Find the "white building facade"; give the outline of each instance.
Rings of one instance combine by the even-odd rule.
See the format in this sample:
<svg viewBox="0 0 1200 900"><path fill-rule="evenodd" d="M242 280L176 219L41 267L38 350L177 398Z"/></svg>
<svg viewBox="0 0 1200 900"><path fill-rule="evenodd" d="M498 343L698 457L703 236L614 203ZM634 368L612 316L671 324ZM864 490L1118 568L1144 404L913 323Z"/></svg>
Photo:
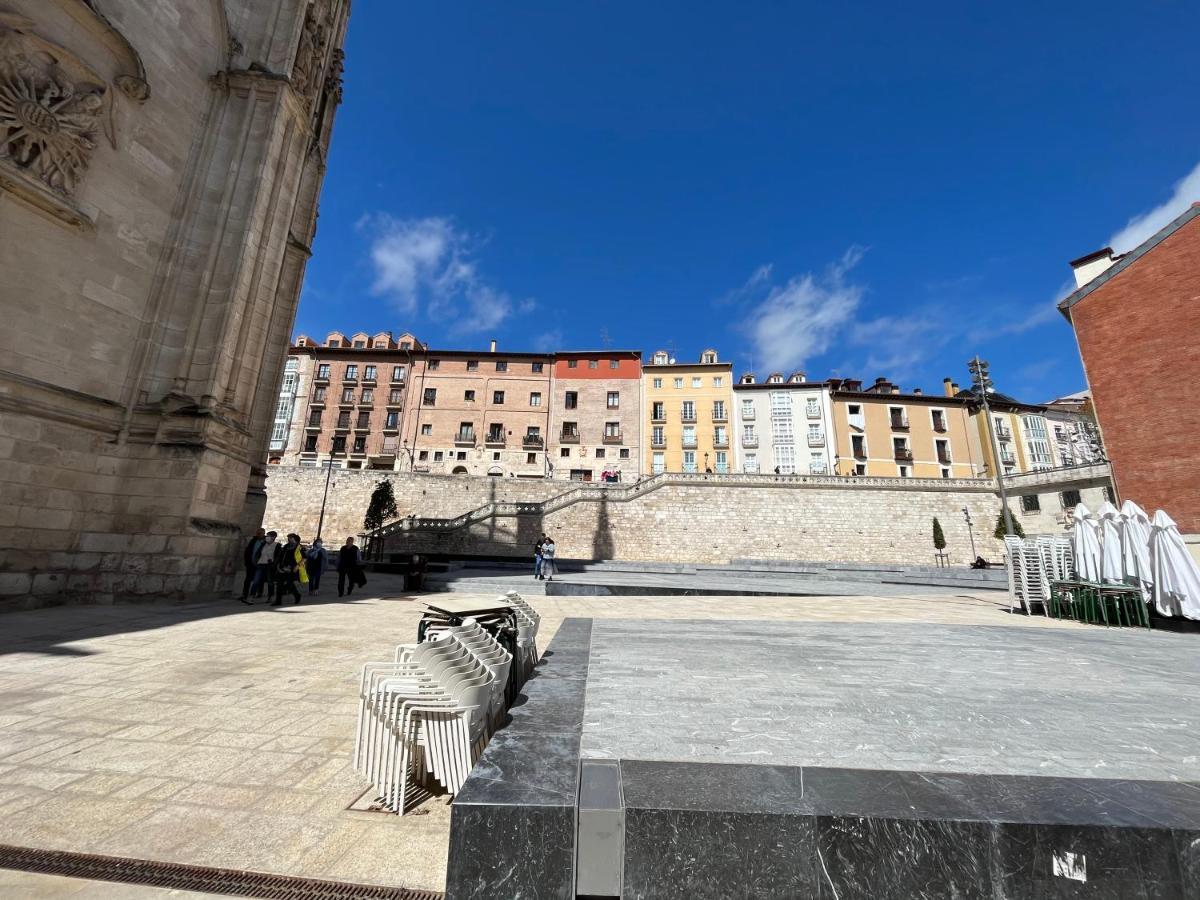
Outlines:
<svg viewBox="0 0 1200 900"><path fill-rule="evenodd" d="M806 381L802 372L786 377L775 372L760 383L753 374L743 375L734 387L735 455L737 471L748 474L831 474L836 453L830 395L825 383Z"/></svg>

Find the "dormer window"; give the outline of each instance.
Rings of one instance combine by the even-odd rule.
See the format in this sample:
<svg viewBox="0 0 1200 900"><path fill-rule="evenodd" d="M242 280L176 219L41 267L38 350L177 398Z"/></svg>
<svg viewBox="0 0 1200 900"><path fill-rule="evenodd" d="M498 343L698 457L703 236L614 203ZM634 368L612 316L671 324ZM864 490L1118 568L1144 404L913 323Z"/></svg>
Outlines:
<svg viewBox="0 0 1200 900"><path fill-rule="evenodd" d="M653 365L664 365L668 364L668 354L664 351L656 351L653 356Z"/></svg>
<svg viewBox="0 0 1200 900"><path fill-rule="evenodd" d="M782 375L778 374L771 374L768 379L768 383L775 384L783 383L783 379Z"/></svg>
<svg viewBox="0 0 1200 900"><path fill-rule="evenodd" d="M701 364L713 364L717 363L717 355L715 351L708 350L703 353L701 357Z"/></svg>

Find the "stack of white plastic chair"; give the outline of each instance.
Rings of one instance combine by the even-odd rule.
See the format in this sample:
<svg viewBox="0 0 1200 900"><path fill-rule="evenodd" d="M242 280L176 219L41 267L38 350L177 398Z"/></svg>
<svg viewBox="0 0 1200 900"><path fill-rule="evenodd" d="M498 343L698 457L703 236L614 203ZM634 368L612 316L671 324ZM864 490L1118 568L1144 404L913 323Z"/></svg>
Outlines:
<svg viewBox="0 0 1200 900"><path fill-rule="evenodd" d="M363 667L354 766L375 785L385 806L403 814L411 787L430 774L452 794L456 795L504 713L504 691L512 658L495 639L470 618L463 625L445 629L436 638L417 645L399 647L392 663L368 663Z"/></svg>
<svg viewBox="0 0 1200 900"><path fill-rule="evenodd" d="M528 678L539 661L539 655L536 641L540 623L540 614L515 591L509 590L502 598L514 611L518 620L518 629L517 644L519 669L522 681Z"/></svg>
<svg viewBox="0 0 1200 900"><path fill-rule="evenodd" d="M1043 564L1037 545L1033 542L1011 535L1006 535L1004 540L1009 560L1010 613L1020 604L1027 615L1032 613L1032 604L1041 604L1043 613L1048 616L1049 583L1045 576Z"/></svg>

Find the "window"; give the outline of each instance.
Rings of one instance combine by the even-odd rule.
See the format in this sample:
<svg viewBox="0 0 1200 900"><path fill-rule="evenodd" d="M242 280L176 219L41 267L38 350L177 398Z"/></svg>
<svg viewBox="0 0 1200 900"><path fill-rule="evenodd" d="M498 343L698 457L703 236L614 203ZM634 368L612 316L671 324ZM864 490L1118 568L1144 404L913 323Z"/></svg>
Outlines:
<svg viewBox="0 0 1200 900"><path fill-rule="evenodd" d="M503 391L493 391L493 404L498 405L504 405L505 392Z"/></svg>
<svg viewBox="0 0 1200 900"><path fill-rule="evenodd" d="M682 442L685 447L696 447L696 428L692 425L687 425L683 427L682 434Z"/></svg>
<svg viewBox="0 0 1200 900"><path fill-rule="evenodd" d="M810 397L806 399L806 415L810 418L818 418L820 413L819 399L815 397Z"/></svg>
<svg viewBox="0 0 1200 900"><path fill-rule="evenodd" d="M748 419L755 417L755 412L754 401L751 399L742 399L741 413L743 418Z"/></svg>
<svg viewBox="0 0 1200 900"><path fill-rule="evenodd" d="M341 398L341 403L352 403L354 399L354 390L350 386L342 389Z"/></svg>
<svg viewBox="0 0 1200 900"><path fill-rule="evenodd" d="M501 460L501 453L497 451L498 452L493 452L492 457L493 461L498 462Z"/></svg>
<svg viewBox="0 0 1200 900"><path fill-rule="evenodd" d="M673 379L673 385L675 389L682 389L684 380L681 376Z"/></svg>
<svg viewBox="0 0 1200 900"><path fill-rule="evenodd" d="M588 369L598 369L598 360L593 359L588 361Z"/></svg>
<svg viewBox="0 0 1200 900"><path fill-rule="evenodd" d="M437 388L425 388L423 392L423 405L428 406L432 406L436 405Z"/></svg>
<svg viewBox="0 0 1200 900"><path fill-rule="evenodd" d="M353 348L360 349L365 348L366 344L365 340L355 340L353 343Z"/></svg>
<svg viewBox="0 0 1200 900"><path fill-rule="evenodd" d="M828 473L825 457L822 453L817 452L810 454L809 470L810 474L821 474L823 475Z"/></svg>
<svg viewBox="0 0 1200 900"><path fill-rule="evenodd" d="M313 402L323 403L326 399L327 389L325 386L319 386L314 389Z"/></svg>
<svg viewBox="0 0 1200 900"><path fill-rule="evenodd" d="M823 446L824 442L823 431L821 425L816 423L810 423L808 427L808 444L810 447L815 446Z"/></svg>
<svg viewBox="0 0 1200 900"><path fill-rule="evenodd" d="M350 424L350 411L343 411L338 414L337 425L338 428L348 428Z"/></svg>
<svg viewBox="0 0 1200 900"><path fill-rule="evenodd" d="M759 466L757 454L746 454L744 461L744 472L750 474L757 474L759 471Z"/></svg>
<svg viewBox="0 0 1200 900"><path fill-rule="evenodd" d="M852 453L855 458L863 459L867 457L867 453L865 443L865 436L861 435L851 435L851 443Z"/></svg>
<svg viewBox="0 0 1200 900"><path fill-rule="evenodd" d="M780 474L794 474L795 470L795 449L793 445L787 444L785 445L777 445L775 448L775 460L777 464L777 472Z"/></svg>
<svg viewBox="0 0 1200 900"><path fill-rule="evenodd" d="M652 426L652 446L660 447L665 445L665 435L663 426Z"/></svg>
<svg viewBox="0 0 1200 900"><path fill-rule="evenodd" d="M434 359L430 359L427 364L427 368L431 371L435 371L439 370L440 366L440 360Z"/></svg>
<svg viewBox="0 0 1200 900"><path fill-rule="evenodd" d="M578 405L578 393L575 391L567 391L565 394L565 409L575 409Z"/></svg>
<svg viewBox="0 0 1200 900"><path fill-rule="evenodd" d="M577 368L578 364L578 360L574 359L569 359L567 363L568 368L572 369Z"/></svg>
<svg viewBox="0 0 1200 900"><path fill-rule="evenodd" d="M495 372L507 372L508 368L508 361L498 360L495 364Z"/></svg>
<svg viewBox="0 0 1200 900"><path fill-rule="evenodd" d="M609 361L609 369L615 370L619 368L619 360L613 359Z"/></svg>
<svg viewBox="0 0 1200 900"><path fill-rule="evenodd" d="M726 446L728 443L728 438L726 426L716 426L714 429L714 446Z"/></svg>
<svg viewBox="0 0 1200 900"><path fill-rule="evenodd" d="M330 370L331 368L329 364L318 364L317 378L322 379L330 379Z"/></svg>
<svg viewBox="0 0 1200 900"><path fill-rule="evenodd" d="M757 442L756 426L753 424L745 424L743 427L743 433L742 438L743 446L752 447L757 446Z"/></svg>
<svg viewBox="0 0 1200 900"><path fill-rule="evenodd" d="M1060 495L1062 508L1066 511L1073 510L1081 501L1081 493L1077 490L1065 490Z"/></svg>
<svg viewBox="0 0 1200 900"><path fill-rule="evenodd" d="M345 453L346 445L346 438L340 435L339 436L335 436L332 442L332 453L339 454Z"/></svg>
<svg viewBox="0 0 1200 900"><path fill-rule="evenodd" d="M364 367L364 380L371 381L375 381L377 376L377 367L374 365L369 365Z"/></svg>
<svg viewBox="0 0 1200 900"><path fill-rule="evenodd" d="M373 403L373 397L374 393L372 388L364 388L361 397L361 402L365 404Z"/></svg>
<svg viewBox="0 0 1200 900"><path fill-rule="evenodd" d="M369 421L370 413L366 411L362 411L358 413L356 425L357 429L365 429L369 427Z"/></svg>
<svg viewBox="0 0 1200 900"><path fill-rule="evenodd" d="M899 429L908 428L909 424L905 408L903 407L889 407L889 418L890 424L893 429Z"/></svg>
<svg viewBox="0 0 1200 900"><path fill-rule="evenodd" d="M694 451L684 451L683 456L683 472L694 473L696 470L696 455Z"/></svg>
<svg viewBox="0 0 1200 900"><path fill-rule="evenodd" d="M427 461L429 456L428 451L421 450L423 451L419 451L419 455L418 457L419 461Z"/></svg>
<svg viewBox="0 0 1200 900"><path fill-rule="evenodd" d="M665 421L665 404L660 401L652 403L652 421Z"/></svg>
<svg viewBox="0 0 1200 900"><path fill-rule="evenodd" d="M467 457L466 451L457 451L455 454L455 459L461 461L465 461Z"/></svg>
<svg viewBox="0 0 1200 900"><path fill-rule="evenodd" d="M311 426L319 427L321 423L322 411L314 409L310 411L308 424Z"/></svg>
<svg viewBox="0 0 1200 900"><path fill-rule="evenodd" d="M665 455L659 451L652 454L652 474L659 474L665 471Z"/></svg>
<svg viewBox="0 0 1200 900"><path fill-rule="evenodd" d="M344 380L349 381L357 380L358 376L358 365L346 365Z"/></svg>
<svg viewBox="0 0 1200 900"><path fill-rule="evenodd" d="M681 417L683 421L696 421L695 403L692 401L684 401L681 406Z"/></svg>
<svg viewBox="0 0 1200 900"><path fill-rule="evenodd" d="M691 381L691 388L698 388L702 387L702 377L694 376Z"/></svg>
<svg viewBox="0 0 1200 900"><path fill-rule="evenodd" d="M941 476L943 479L947 479L951 478L951 468L941 468Z"/></svg>
<svg viewBox="0 0 1200 900"><path fill-rule="evenodd" d="M537 458L536 452L531 452L526 454L526 464L536 464Z"/></svg>
<svg viewBox="0 0 1200 900"><path fill-rule="evenodd" d="M421 427L421 436L432 436L432 424L423 424Z"/></svg>
<svg viewBox="0 0 1200 900"><path fill-rule="evenodd" d="M531 365L532 373L543 373L544 362L533 362Z"/></svg>
<svg viewBox="0 0 1200 900"><path fill-rule="evenodd" d="M542 396L540 392L531 392L530 395L529 405L532 407L541 407Z"/></svg>
<svg viewBox="0 0 1200 900"><path fill-rule="evenodd" d="M718 388L723 386L723 376L715 376L713 379L713 386Z"/></svg>
<svg viewBox="0 0 1200 900"><path fill-rule="evenodd" d="M487 441L491 443L496 443L503 442L505 437L505 431L503 423L490 423L487 437Z"/></svg>
<svg viewBox="0 0 1200 900"><path fill-rule="evenodd" d="M653 388L657 389L661 389L663 385L663 379L660 377L656 377L652 379Z"/></svg>
<svg viewBox="0 0 1200 900"><path fill-rule="evenodd" d="M474 389L464 390L464 402L474 402L476 398L476 393Z"/></svg>
<svg viewBox="0 0 1200 900"><path fill-rule="evenodd" d="M931 410L931 418L933 430L937 432L945 432L947 429L945 412L940 409Z"/></svg>
<svg viewBox="0 0 1200 900"><path fill-rule="evenodd" d="M715 456L715 473L722 474L728 473L728 455L726 451L716 451Z"/></svg>
<svg viewBox="0 0 1200 900"><path fill-rule="evenodd" d="M361 435L354 438L354 439L352 452L360 454L365 453L365 445L366 437Z"/></svg>
<svg viewBox="0 0 1200 900"><path fill-rule="evenodd" d="M404 341L400 343L400 349L407 350L411 349L412 345L410 341Z"/></svg>
<svg viewBox="0 0 1200 900"><path fill-rule="evenodd" d="M604 434L606 438L620 438L620 422L609 421L605 423L605 429Z"/></svg>
<svg viewBox="0 0 1200 900"><path fill-rule="evenodd" d="M605 458L605 448L596 448L595 453L595 457L599 459Z"/></svg>
<svg viewBox="0 0 1200 900"><path fill-rule="evenodd" d="M1036 513L1040 511L1040 498L1036 495L1022 495L1020 499L1021 512L1026 513Z"/></svg>
<svg viewBox="0 0 1200 900"><path fill-rule="evenodd" d="M560 458L566 458L570 456L570 448L566 447L562 447L560 450Z"/></svg>
<svg viewBox="0 0 1200 900"><path fill-rule="evenodd" d="M308 435L305 440L304 451L307 452L317 452L317 435Z"/></svg>
<svg viewBox="0 0 1200 900"><path fill-rule="evenodd" d="M607 392L607 409L615 409L619 408L619 392L615 391Z"/></svg>
<svg viewBox="0 0 1200 900"><path fill-rule="evenodd" d="M908 477L909 473L908 467L901 464L898 468L898 473L899 477Z"/></svg>
<svg viewBox="0 0 1200 900"><path fill-rule="evenodd" d="M653 356L653 364L658 365L663 365L668 363L668 354L664 351L656 351Z"/></svg>
<svg viewBox="0 0 1200 900"><path fill-rule="evenodd" d="M854 475L866 475L866 464L856 464L854 470Z"/></svg>
<svg viewBox="0 0 1200 900"><path fill-rule="evenodd" d="M935 439L935 450L938 462L942 464L946 464L951 462L950 447L949 441L944 439Z"/></svg>
<svg viewBox="0 0 1200 900"><path fill-rule="evenodd" d="M340 348L342 345L342 341L339 339L329 339L327 342L327 346L331 348Z"/></svg>
<svg viewBox="0 0 1200 900"><path fill-rule="evenodd" d="M725 405L724 401L718 400L713 402L713 420L725 420L726 416Z"/></svg>
<svg viewBox="0 0 1200 900"><path fill-rule="evenodd" d="M433 458L434 462L442 462L444 457L443 451L434 451L434 456Z"/></svg>
<svg viewBox="0 0 1200 900"><path fill-rule="evenodd" d="M391 381L403 381L405 374L405 367L401 365L393 366L393 371Z"/></svg>
<svg viewBox="0 0 1200 900"><path fill-rule="evenodd" d="M619 448L619 459L630 459L630 450L627 448Z"/></svg>
<svg viewBox="0 0 1200 900"><path fill-rule="evenodd" d="M386 414L385 424L384 428L393 429L398 427L398 417L399 413L395 411L388 411Z"/></svg>

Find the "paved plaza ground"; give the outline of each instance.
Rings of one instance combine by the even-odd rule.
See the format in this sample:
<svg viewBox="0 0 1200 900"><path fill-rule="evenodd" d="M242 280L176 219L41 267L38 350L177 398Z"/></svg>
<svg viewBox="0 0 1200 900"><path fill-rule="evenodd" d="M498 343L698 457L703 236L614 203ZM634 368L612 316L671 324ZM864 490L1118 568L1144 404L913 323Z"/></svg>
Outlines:
<svg viewBox="0 0 1200 900"><path fill-rule="evenodd" d="M330 597L276 610L229 600L202 604L61 608L6 614L0 625L0 843L433 890L443 888L450 811L444 797L428 801L413 816L349 809L367 788L350 766L359 668L364 661L390 658L396 644L413 641L422 598L395 590L387 576L376 576L366 597L349 602ZM1015 645L1024 628L1085 631L1088 626L1009 614L1004 594L937 594L880 597L537 597L535 605L543 616L543 647L567 615L602 619L783 620L795 622L928 623L999 626ZM5 872L0 889L15 882L31 885L28 896L59 896L56 880ZM1193 636L1130 631L1127 637L1147 647ZM904 652L900 645L879 647L881 657Z"/></svg>

